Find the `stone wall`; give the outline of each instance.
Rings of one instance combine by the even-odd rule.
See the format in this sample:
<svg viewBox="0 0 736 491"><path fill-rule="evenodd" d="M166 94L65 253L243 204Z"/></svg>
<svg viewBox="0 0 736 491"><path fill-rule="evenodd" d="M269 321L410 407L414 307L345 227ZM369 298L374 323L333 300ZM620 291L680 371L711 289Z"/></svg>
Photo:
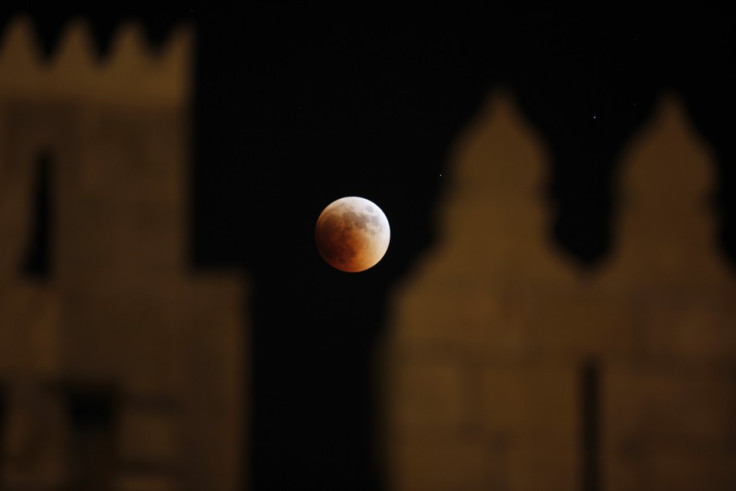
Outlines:
<svg viewBox="0 0 736 491"><path fill-rule="evenodd" d="M437 210L438 242L394 290L385 353L387 450L391 490L572 490L577 489L634 490L716 490L736 488L736 386L733 381L736 356L735 279L715 239L716 210L707 203L716 183L713 157L690 123L677 94L664 94L650 120L625 149L615 185L619 199L615 247L607 262L595 271L583 271L558 251L549 238L553 211L543 198L550 164L546 146L516 107L512 93L497 88L458 140L448 167L449 182Z"/></svg>

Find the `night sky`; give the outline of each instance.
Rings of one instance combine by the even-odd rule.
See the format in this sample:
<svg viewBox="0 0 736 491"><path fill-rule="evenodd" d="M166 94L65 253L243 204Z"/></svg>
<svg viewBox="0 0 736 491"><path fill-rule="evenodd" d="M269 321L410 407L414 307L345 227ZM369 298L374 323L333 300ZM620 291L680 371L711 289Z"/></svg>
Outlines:
<svg viewBox="0 0 736 491"><path fill-rule="evenodd" d="M576 11L554 8L538 11L503 8L369 6L333 8L228 4L220 9L184 2L174 10L127 5L90 11L57 6L55 13L30 5L46 52L50 53L68 18L83 12L91 20L102 56L120 20L140 18L153 45L161 44L172 25L185 20L197 28L193 148L192 268L241 269L250 277L251 291L244 304L253 324L249 345L252 379L250 436L244 439L246 478L255 489L381 489L382 471L371 459L376 447L374 421L380 396L371 384L371 357L383 331L387 297L393 284L407 274L436 237L432 219L448 173L448 150L493 87L504 87L514 95L529 120L545 140L553 158L551 180L545 192L558 217L550 230L560 248L585 268L595 269L611 251L615 196L610 186L623 146L646 120L663 89L680 94L694 123L719 160L719 184L713 199L722 220L721 242L732 263L736 258L736 184L734 134L736 19L717 10L679 11ZM325 265L314 247L313 228L321 209L336 198L350 195L364 196L381 206L391 222L392 241L386 256L375 268L360 274L343 274Z"/></svg>

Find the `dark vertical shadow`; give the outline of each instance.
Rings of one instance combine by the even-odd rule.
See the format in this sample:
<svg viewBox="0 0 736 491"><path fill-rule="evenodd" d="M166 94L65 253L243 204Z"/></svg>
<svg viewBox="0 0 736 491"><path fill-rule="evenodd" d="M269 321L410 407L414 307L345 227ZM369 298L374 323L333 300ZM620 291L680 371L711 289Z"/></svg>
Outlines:
<svg viewBox="0 0 736 491"><path fill-rule="evenodd" d="M70 477L67 490L72 491L104 491L112 488L112 482L115 460L115 445L117 429L117 398L112 390L101 388L88 389L70 388L67 393L67 409L71 428L70 451Z"/></svg>
<svg viewBox="0 0 736 491"><path fill-rule="evenodd" d="M581 422L581 466L582 472L581 491L598 491L600 487L600 430L601 426L600 415L600 371L597 361L589 360L582 365L580 382L581 386L580 396Z"/></svg>
<svg viewBox="0 0 736 491"><path fill-rule="evenodd" d="M21 266L21 273L26 276L42 279L48 279L51 274L52 211L53 201L52 191L53 187L52 181L52 158L49 150L43 150L33 164L34 170L34 182L31 196L33 201L31 205L31 220L29 245Z"/></svg>
<svg viewBox="0 0 736 491"><path fill-rule="evenodd" d="M7 411L6 388L3 384L0 384L0 449L4 448L6 428L6 415ZM4 469L4 452L0 451L0 475L1 477Z"/></svg>

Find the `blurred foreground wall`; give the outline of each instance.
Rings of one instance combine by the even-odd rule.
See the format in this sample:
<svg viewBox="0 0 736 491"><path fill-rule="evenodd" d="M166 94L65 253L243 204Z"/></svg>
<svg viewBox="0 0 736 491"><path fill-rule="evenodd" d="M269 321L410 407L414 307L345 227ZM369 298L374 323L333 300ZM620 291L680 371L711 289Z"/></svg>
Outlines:
<svg viewBox="0 0 736 491"><path fill-rule="evenodd" d="M607 490L736 490L736 281L716 242L718 217L708 199L716 187L714 159L690 123L677 94L663 94L650 120L625 150L616 185L619 208L615 247L607 262L595 272L581 271L557 251L550 240L551 210L543 200L550 162L545 146L517 108L512 94L496 89L460 138L448 167L450 180L438 209L439 242L394 291L383 372L386 389L387 460L391 490Z"/></svg>
<svg viewBox="0 0 736 491"><path fill-rule="evenodd" d="M189 186L191 139L190 111L193 33L189 26L176 29L160 53L150 53L136 24L120 28L109 57L98 61L88 28L82 21L68 26L50 60L41 59L31 21L19 17L0 36L0 418L0 488L4 490L68 489L81 490L238 490L243 417L242 392L243 281L239 277L188 271Z"/></svg>

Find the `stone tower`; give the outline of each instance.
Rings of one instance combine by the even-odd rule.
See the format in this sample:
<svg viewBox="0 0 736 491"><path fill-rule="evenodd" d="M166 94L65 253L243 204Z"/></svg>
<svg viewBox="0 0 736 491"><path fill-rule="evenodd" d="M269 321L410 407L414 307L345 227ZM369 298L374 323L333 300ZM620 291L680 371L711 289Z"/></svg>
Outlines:
<svg viewBox="0 0 736 491"><path fill-rule="evenodd" d="M734 328L736 283L715 242L715 215L706 198L714 191L713 157L690 125L679 97L665 93L651 119L624 152L617 187L620 195L616 246L608 262L595 272L584 274L556 252L549 240L549 206L541 198L547 159L544 144L518 111L509 92L496 90L460 139L448 173L453 174L438 214L439 241L392 294L392 307L385 354L386 415L389 479L391 490L502 490L515 491L597 489L616 490L718 490L736 488L735 403L736 332Z"/></svg>
<svg viewBox="0 0 736 491"><path fill-rule="evenodd" d="M244 281L239 275L193 271L188 262L193 30L185 25L175 30L159 54L150 53L136 24L120 27L109 56L96 61L88 26L82 20L69 24L51 60L41 59L30 19L20 17L8 24L0 49L0 444L0 488L7 489L234 490L239 489L243 431ZM37 243L39 226L46 227L44 251L47 256L44 274L29 274L22 266ZM33 197L42 186L46 193L47 221L38 225L40 200Z"/></svg>
<svg viewBox="0 0 736 491"><path fill-rule="evenodd" d="M671 490L701 489L705 490L728 489L736 486L736 455L735 440L736 388L733 377L736 354L735 307L736 281L716 242L717 218L711 197L715 194L716 176L713 155L691 125L684 106L676 94L664 94L650 121L631 142L624 155L617 185L619 196L617 244L596 285L600 297L626 315L620 329L620 337L629 339L629 350L608 354L603 375L603 474L611 491L634 489Z"/></svg>

